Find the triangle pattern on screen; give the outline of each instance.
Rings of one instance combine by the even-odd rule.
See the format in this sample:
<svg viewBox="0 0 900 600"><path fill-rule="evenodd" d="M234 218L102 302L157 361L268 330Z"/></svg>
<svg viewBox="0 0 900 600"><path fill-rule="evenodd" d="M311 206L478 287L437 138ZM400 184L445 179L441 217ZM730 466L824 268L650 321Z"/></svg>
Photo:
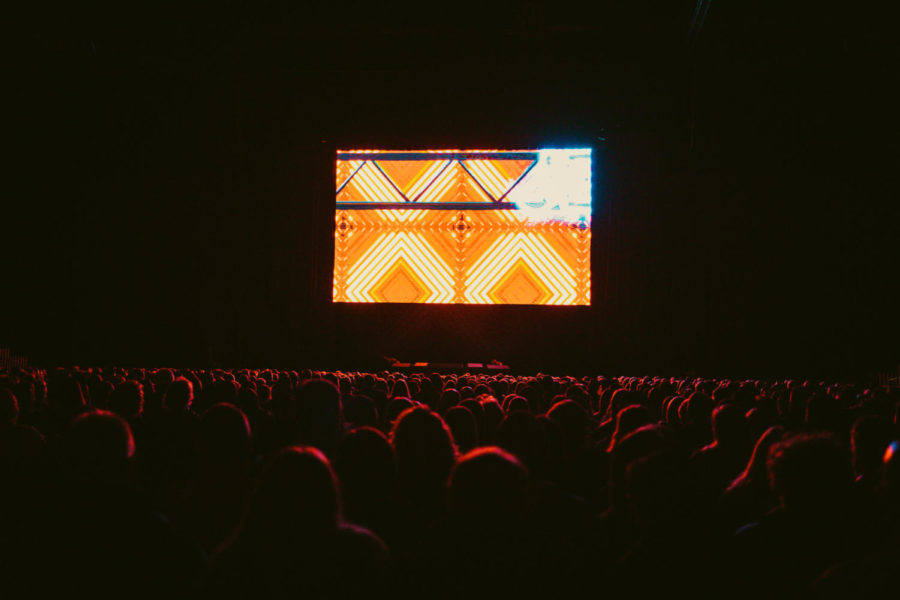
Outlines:
<svg viewBox="0 0 900 600"><path fill-rule="evenodd" d="M473 159L462 161L471 177L476 180L479 186L489 193L494 201L498 201L505 197L509 192L520 180L534 163L534 161L528 160Z"/></svg>

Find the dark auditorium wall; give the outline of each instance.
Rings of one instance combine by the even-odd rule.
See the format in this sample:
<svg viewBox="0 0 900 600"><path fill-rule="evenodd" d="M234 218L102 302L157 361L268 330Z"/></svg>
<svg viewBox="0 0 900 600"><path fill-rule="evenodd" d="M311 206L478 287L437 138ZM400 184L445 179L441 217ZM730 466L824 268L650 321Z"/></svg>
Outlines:
<svg viewBox="0 0 900 600"><path fill-rule="evenodd" d="M503 360L518 368L618 372L859 376L897 361L896 276L896 142L888 141L897 124L888 94L889 36L837 12L743 14L747 7L714 6L700 34L686 41L693 3L577 8L575 3L532 3L531 13L501 2L479 25L466 17L479 3L458 3L460 10L399 20L363 2L346 11L325 7L308 12L289 3L233 3L219 11L152 9L138 15L92 5L78 13L22 10L12 90L14 158L8 165L4 301L0 342L43 363L254 366L379 367L381 355L413 360ZM594 306L586 308L331 305L333 151L340 148L520 147L587 143L595 149Z"/></svg>

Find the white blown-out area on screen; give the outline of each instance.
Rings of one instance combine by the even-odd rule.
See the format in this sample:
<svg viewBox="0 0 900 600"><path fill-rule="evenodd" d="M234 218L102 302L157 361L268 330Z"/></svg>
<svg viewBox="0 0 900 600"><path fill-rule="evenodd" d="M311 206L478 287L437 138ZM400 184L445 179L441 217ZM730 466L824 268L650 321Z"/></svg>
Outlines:
<svg viewBox="0 0 900 600"><path fill-rule="evenodd" d="M580 149L539 149L538 154L538 162L526 176L509 194L506 200L515 204L518 211L530 221L539 222L561 222L589 227L591 223L591 148Z"/></svg>

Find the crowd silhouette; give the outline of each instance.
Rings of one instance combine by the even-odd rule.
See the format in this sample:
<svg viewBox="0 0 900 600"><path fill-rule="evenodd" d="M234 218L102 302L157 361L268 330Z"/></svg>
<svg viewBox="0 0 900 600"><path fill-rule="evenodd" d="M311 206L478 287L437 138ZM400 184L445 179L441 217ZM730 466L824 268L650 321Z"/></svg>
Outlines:
<svg viewBox="0 0 900 600"><path fill-rule="evenodd" d="M875 598L900 587L900 431L898 390L808 381L739 381L690 378L339 372L211 369L74 368L16 369L0 374L0 466L3 485L0 561L4 597L375 598L540 598L609 596Z"/></svg>

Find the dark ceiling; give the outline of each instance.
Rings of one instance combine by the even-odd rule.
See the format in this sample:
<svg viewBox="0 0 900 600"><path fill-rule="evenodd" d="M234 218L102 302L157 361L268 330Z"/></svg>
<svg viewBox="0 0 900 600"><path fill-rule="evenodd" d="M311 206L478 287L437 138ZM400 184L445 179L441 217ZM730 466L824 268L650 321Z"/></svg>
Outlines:
<svg viewBox="0 0 900 600"><path fill-rule="evenodd" d="M867 8L824 3L626 2L332 2L310 7L300 2L30 3L12 11L7 96L11 100L5 243L8 263L0 346L10 345L42 362L354 364L377 354L435 353L434 360L475 349L524 364L684 372L862 374L897 362L897 182L896 39L887 19ZM330 154L336 147L519 147L564 142L593 145L599 152L594 259L596 307L584 313L527 312L537 329L529 338L512 332L523 313L448 312L456 327L431 325L436 314L387 306L377 319L366 309L330 306Z"/></svg>

